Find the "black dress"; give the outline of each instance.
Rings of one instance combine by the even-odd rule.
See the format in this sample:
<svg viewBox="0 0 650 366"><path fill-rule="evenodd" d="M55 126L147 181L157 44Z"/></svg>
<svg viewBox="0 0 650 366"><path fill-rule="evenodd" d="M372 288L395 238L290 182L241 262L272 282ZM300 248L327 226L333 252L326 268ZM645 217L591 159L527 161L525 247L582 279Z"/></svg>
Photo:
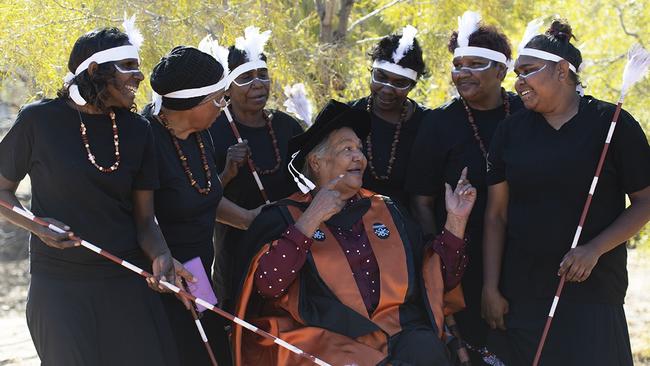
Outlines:
<svg viewBox="0 0 650 366"><path fill-rule="evenodd" d="M407 176L406 189L412 195L435 196L435 220L438 231L442 229L446 220L446 213L444 195L446 182L455 188L463 168L468 167L468 178L477 191L477 200L470 216L466 230L466 234L470 241L467 251L469 263L462 280L463 292L465 296L466 308L455 315L461 335L471 346L480 347L485 346L488 326L481 317L481 296L483 281L482 247L483 227L483 220L487 199L486 168L486 160L468 120L467 114L462 102L458 97L431 112L430 122L422 125L416 139ZM479 110L471 109L481 139L487 150L498 124L507 116L503 105L491 110ZM514 113L523 108L520 98L512 93L508 93L510 113Z"/></svg>
<svg viewBox="0 0 650 366"><path fill-rule="evenodd" d="M244 231L223 224L217 223L215 230L215 245L216 253L213 279L219 300L224 299L223 303L228 309L233 301L233 279L232 273L234 269L243 264L241 256L243 255L237 246ZM258 173L269 199L273 202L288 196L298 189L288 171L287 165L290 159L287 151L289 139L302 132L302 128L298 122L290 116L280 111L273 110L272 126L276 137L281 159L280 167L275 173L263 175ZM266 126L254 128L235 122L242 138L247 141L252 153L252 159L257 167L263 170L272 169L276 164L276 157L270 134ZM224 196L236 204L246 209L253 209L265 203L247 165L240 167L237 175L224 188ZM216 154L217 172L223 171L226 163L227 149L237 143L224 112L209 129L214 140Z"/></svg>
<svg viewBox="0 0 650 366"><path fill-rule="evenodd" d="M155 153L150 125L139 116L124 109L115 109L120 146L121 160L118 170L109 174L102 173L89 162L80 134L80 117L85 124L91 150L100 166L110 166L115 160L111 120L105 115L80 114L60 99L40 101L24 107L19 114L15 124L0 144L0 173L9 180L19 182L29 173L32 186L32 210L37 216L54 218L69 225L77 235L134 264L147 268L147 261L138 243L133 215L133 191L158 189ZM61 250L49 247L33 234L30 240L30 271L32 276L27 305L28 326L43 365L177 365L178 360L170 328L158 295L149 289L142 278L83 247Z"/></svg>
<svg viewBox="0 0 650 366"><path fill-rule="evenodd" d="M553 129L539 113L524 110L501 123L495 134L489 155L491 164L487 182L490 186L507 180L509 193L506 241L500 287L510 304L510 310L506 317L507 332L494 333L492 350L504 358L508 365L531 364L559 279L557 272L562 258L569 250L616 106L587 96L581 99L578 113L558 130ZM623 305L627 285L626 246L622 244L601 256L588 279L580 283L566 283L541 360L541 365L633 365ZM578 245L586 244L610 225L625 210L625 195L642 190L650 185L650 148L643 131L631 115L623 110L617 125Z"/></svg>
<svg viewBox="0 0 650 366"><path fill-rule="evenodd" d="M157 153L160 188L155 191L155 213L162 232L174 258L183 263L199 256L209 278L214 257L213 236L217 207L223 194L216 168L214 146L210 135L206 130L200 133L211 174L212 187L208 195L203 195L190 185L169 132L157 119L150 114L150 105L142 112L151 122ZM175 296L166 294L161 296L173 331L182 365L212 365L209 357L191 314ZM200 319L215 356L219 364L230 364L231 360L227 337L224 328L226 321L216 314L205 310ZM195 180L201 188L207 186L200 150L195 135L191 134L186 140L177 139Z"/></svg>
<svg viewBox="0 0 650 366"><path fill-rule="evenodd" d="M409 196L405 189L406 177L412 148L421 125L429 124L429 110L414 101L409 99L416 107L410 119L402 124L391 174L387 180L376 179L370 172L370 163L366 168L363 181L364 188L383 195L390 197L404 209L409 210ZM396 125L386 121L371 113L371 131L372 153L373 157L372 162L378 176L386 176ZM366 97L350 103L353 108L366 110L368 98ZM369 160L366 141L364 139L364 153Z"/></svg>

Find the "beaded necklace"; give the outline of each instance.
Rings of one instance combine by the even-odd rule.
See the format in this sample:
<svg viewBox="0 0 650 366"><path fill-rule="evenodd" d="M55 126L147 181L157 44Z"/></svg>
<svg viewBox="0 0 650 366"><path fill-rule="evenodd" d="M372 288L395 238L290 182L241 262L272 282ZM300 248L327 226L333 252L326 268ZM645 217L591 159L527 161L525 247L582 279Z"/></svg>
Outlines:
<svg viewBox="0 0 650 366"><path fill-rule="evenodd" d="M396 157L397 146L399 142L399 138L402 126L406 119L408 112L408 105L407 100L405 100L402 107L402 112L400 116L400 119L396 127L391 146L391 150L387 167L386 175L378 175L373 163L372 142L371 136L372 132L369 133L366 138L366 143L368 159L368 165L371 176L378 180L389 180ZM372 117L372 96L368 96L366 110Z"/></svg>
<svg viewBox="0 0 650 366"><path fill-rule="evenodd" d="M275 173L279 170L281 166L282 160L278 143L275 133L272 126L272 121L273 115L267 111L263 111L263 117L266 123L265 123L269 133L274 151L276 162L275 166L271 169L261 170L261 168L256 165L252 157L252 152L250 158L254 168L260 175L270 175Z"/></svg>
<svg viewBox="0 0 650 366"><path fill-rule="evenodd" d="M195 188L201 195L207 195L210 193L212 184L211 179L211 171L208 162L204 144L199 132L193 133L199 147L201 160L206 179L206 187L204 188L200 187L193 175L189 166L187 157L183 152L179 142L169 125L169 124L165 117L161 116L157 116L159 120L168 131L181 163L181 165L189 181L191 186Z"/></svg>
<svg viewBox="0 0 650 366"><path fill-rule="evenodd" d="M87 134L87 129L82 119L81 112L77 110L79 116L80 122L80 127L81 137L82 141L87 153L87 157L91 164L102 173L111 173L115 171L119 168L120 161L119 144L119 140L118 131L116 123L115 113L112 111L109 112L109 116L112 122L114 152L116 159L114 164L107 168L101 166L97 164L95 155L91 152L89 141Z"/></svg>
<svg viewBox="0 0 650 366"><path fill-rule="evenodd" d="M461 103L462 102L466 112L468 119L468 121L473 131L473 135L478 144L483 156L487 163L488 159L487 157L488 153L483 141L479 134L479 130L472 112L465 100L460 96ZM505 89L501 88L501 92L503 101L503 107L505 111L505 117L508 117L510 114L510 106L508 96Z"/></svg>

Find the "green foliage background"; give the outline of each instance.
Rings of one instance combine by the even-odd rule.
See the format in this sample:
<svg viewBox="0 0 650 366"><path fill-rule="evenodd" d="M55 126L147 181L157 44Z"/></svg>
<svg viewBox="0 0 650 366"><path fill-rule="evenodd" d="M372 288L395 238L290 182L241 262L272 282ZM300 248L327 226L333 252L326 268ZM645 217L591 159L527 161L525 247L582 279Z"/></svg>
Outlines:
<svg viewBox="0 0 650 366"><path fill-rule="evenodd" d="M97 27L120 26L124 13L137 14L138 24L146 39L141 54L143 71L147 75L160 57L176 45L196 45L205 34L212 33L222 44L231 45L247 25L255 25L273 32L267 51L271 74L274 80L270 107L280 107L284 99L281 89L286 85L303 81L316 108L323 105L328 98L347 100L362 97L368 93L368 52L381 36L400 30L407 23L419 28L418 38L423 48L429 73L411 94L414 99L430 107L440 105L453 95L449 72L451 57L445 47L451 30L456 28L458 16L467 9L479 11L487 23L498 25L510 37L514 50L528 21L544 15L549 21L555 14L568 19L578 39L577 43L589 65L581 77L588 87L587 93L608 101L616 101L627 49L634 43L650 46L650 6L648 1L483 0L477 1L355 0L351 11L345 36L336 43L319 43L321 23L316 4L331 3L338 10L346 0L287 1L283 0L144 0L130 1L108 0L0 0L0 100L17 106L34 99L55 95L67 70L67 60L74 41L82 34ZM625 101L625 106L644 126L646 133L650 132L650 111L645 105L650 95L650 82L646 80L635 87ZM137 103L142 106L149 100L150 88L145 81L138 92ZM504 85L511 90L514 78L511 74Z"/></svg>

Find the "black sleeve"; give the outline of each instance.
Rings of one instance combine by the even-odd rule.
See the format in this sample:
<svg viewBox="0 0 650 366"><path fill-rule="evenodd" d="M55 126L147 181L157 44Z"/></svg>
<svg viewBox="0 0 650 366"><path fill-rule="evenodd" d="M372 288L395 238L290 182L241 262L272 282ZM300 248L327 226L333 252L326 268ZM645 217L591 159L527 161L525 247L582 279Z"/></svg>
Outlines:
<svg viewBox="0 0 650 366"><path fill-rule="evenodd" d="M443 183L444 168L447 155L446 146L441 142L440 129L442 114L435 110L424 112L423 120L418 131L412 151L407 174L405 190L411 194L418 195L431 196L440 190Z"/></svg>
<svg viewBox="0 0 650 366"><path fill-rule="evenodd" d="M508 123L508 120L504 120L498 125L491 142L487 159L488 161L488 166L486 180L488 186L500 183L506 180L506 167L503 158L504 146L506 142L506 136Z"/></svg>
<svg viewBox="0 0 650 366"><path fill-rule="evenodd" d="M612 153L617 172L619 172L619 178L622 186L627 194L634 193L650 186L650 148L646 136L638 122L626 111L622 111L612 139Z"/></svg>
<svg viewBox="0 0 650 366"><path fill-rule="evenodd" d="M146 125L144 147L140 168L134 180L133 187L134 190L154 190L159 188L159 181L157 165L157 155L151 126L147 121Z"/></svg>
<svg viewBox="0 0 650 366"><path fill-rule="evenodd" d="M0 173L5 178L14 182L20 182L31 169L32 152L34 140L32 114L29 110L21 110L18 115L14 124L2 141L0 143Z"/></svg>

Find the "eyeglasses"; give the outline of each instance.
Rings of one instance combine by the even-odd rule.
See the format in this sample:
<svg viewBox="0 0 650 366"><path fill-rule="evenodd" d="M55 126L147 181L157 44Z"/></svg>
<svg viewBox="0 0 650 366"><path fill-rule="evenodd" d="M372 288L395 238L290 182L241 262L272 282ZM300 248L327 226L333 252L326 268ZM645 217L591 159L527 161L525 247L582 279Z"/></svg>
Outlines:
<svg viewBox="0 0 650 366"><path fill-rule="evenodd" d="M220 109L222 109L226 107L227 103L225 97L226 96L221 93L216 93L206 97L205 99L201 101L198 105L202 105L210 102L216 107Z"/></svg>
<svg viewBox="0 0 650 366"><path fill-rule="evenodd" d="M384 74L373 69L371 72L371 83L387 86L393 88L397 90L406 90L413 87L415 83L410 80L406 79L401 79L390 81Z"/></svg>
<svg viewBox="0 0 650 366"><path fill-rule="evenodd" d="M268 84L271 81L267 69L260 69L256 75L250 72L239 76L235 79L233 81L234 84L240 87L248 85L252 83L256 80L258 80L264 84Z"/></svg>
<svg viewBox="0 0 650 366"><path fill-rule="evenodd" d="M123 74L130 74L137 73L141 73L141 71L138 66L135 66L135 68L122 68L125 66L122 66L122 67L117 64L114 64L115 69L119 72Z"/></svg>
<svg viewBox="0 0 650 366"><path fill-rule="evenodd" d="M540 72L546 68L547 64L544 64L543 66L535 70L529 71L525 73L520 73L516 71L515 72L517 76L517 79L521 78L522 79L526 79Z"/></svg>
<svg viewBox="0 0 650 366"><path fill-rule="evenodd" d="M469 72L471 73L484 71L488 69L493 65L493 60L492 62L491 60L486 63L474 63L468 66L454 65L452 67L451 72L455 74L460 73L464 70Z"/></svg>

